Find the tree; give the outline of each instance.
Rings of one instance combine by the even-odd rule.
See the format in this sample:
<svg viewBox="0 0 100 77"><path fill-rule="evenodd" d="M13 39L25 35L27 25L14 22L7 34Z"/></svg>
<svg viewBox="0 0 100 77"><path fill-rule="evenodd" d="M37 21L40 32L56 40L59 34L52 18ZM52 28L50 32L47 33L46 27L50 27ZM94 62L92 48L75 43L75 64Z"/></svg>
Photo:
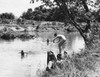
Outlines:
<svg viewBox="0 0 100 77"><path fill-rule="evenodd" d="M33 13L32 15L33 11L30 7L27 11L28 12L24 12L21 17L23 19L28 19L29 20L33 18Z"/></svg>
<svg viewBox="0 0 100 77"><path fill-rule="evenodd" d="M91 6L93 8L99 9L100 5L100 1L98 0L95 1L91 0L52 0L54 1L50 0L36 0L37 1L41 1L43 2L45 6L49 6L50 8L54 7L55 9L55 7L61 9L62 9L62 14L65 15L64 20L65 26L68 18L70 22L71 25L72 23L72 27L73 26L79 31L81 35L84 39L87 46L89 47L93 40L93 39L92 35L93 37L93 32L92 32L93 30L91 22L92 24L92 22L95 23L95 19L96 19L95 15L92 13L94 13L91 9L90 10L88 6ZM88 23L85 25L85 29L81 28L82 25L77 22L78 19L82 19L86 21L83 22ZM31 2L35 3L34 2L35 0L31 0ZM96 14L96 11L95 12Z"/></svg>
<svg viewBox="0 0 100 77"><path fill-rule="evenodd" d="M17 18L17 24L21 24L22 23L22 19L21 18Z"/></svg>
<svg viewBox="0 0 100 77"><path fill-rule="evenodd" d="M43 6L39 6L38 8L37 6L33 12L31 8L30 8L26 11L28 12L24 12L21 17L22 19L35 20L40 21L41 20L45 20L46 18L49 14L49 12L47 8L46 10Z"/></svg>
<svg viewBox="0 0 100 77"><path fill-rule="evenodd" d="M49 14L45 20L48 21L60 21L60 22L64 21L65 17L65 16L62 11L62 9L56 7L56 8L49 9Z"/></svg>
<svg viewBox="0 0 100 77"><path fill-rule="evenodd" d="M1 15L0 13L0 18L3 19L14 19L15 18L14 14L10 13L2 13Z"/></svg>
<svg viewBox="0 0 100 77"><path fill-rule="evenodd" d="M34 13L33 11L34 20L39 20L37 21L46 20L50 12L50 10L45 8L45 7L41 5L41 6L35 8Z"/></svg>
<svg viewBox="0 0 100 77"><path fill-rule="evenodd" d="M100 8L96 13L94 12L96 20L99 22L100 22Z"/></svg>

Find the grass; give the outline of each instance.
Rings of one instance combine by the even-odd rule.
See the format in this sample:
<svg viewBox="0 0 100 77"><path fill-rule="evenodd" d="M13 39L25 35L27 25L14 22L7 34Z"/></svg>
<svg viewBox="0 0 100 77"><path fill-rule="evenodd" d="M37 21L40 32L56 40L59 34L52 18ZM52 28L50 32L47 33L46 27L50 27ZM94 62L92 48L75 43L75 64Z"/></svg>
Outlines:
<svg viewBox="0 0 100 77"><path fill-rule="evenodd" d="M48 71L43 71L41 75L38 77L100 77L98 72L95 76L97 66L95 65L98 65L100 62L100 53L99 48L97 48L98 50L99 51L95 50L87 50L87 49L83 52L84 51L80 52L82 53L74 54L70 57L67 55L66 56L63 60L62 62L54 64L55 68L51 69L50 69L49 73Z"/></svg>

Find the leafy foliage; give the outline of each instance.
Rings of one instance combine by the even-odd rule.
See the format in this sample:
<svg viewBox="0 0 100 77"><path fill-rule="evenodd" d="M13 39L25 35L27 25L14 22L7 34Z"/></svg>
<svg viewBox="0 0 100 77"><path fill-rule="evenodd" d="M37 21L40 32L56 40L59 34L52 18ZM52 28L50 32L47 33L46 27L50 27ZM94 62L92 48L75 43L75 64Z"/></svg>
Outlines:
<svg viewBox="0 0 100 77"><path fill-rule="evenodd" d="M2 13L1 15L0 13L0 18L3 19L14 19L15 18L14 14L10 13Z"/></svg>
<svg viewBox="0 0 100 77"><path fill-rule="evenodd" d="M21 17L23 19L32 19L32 12L33 12L31 8L30 8L26 11L28 12L24 12Z"/></svg>

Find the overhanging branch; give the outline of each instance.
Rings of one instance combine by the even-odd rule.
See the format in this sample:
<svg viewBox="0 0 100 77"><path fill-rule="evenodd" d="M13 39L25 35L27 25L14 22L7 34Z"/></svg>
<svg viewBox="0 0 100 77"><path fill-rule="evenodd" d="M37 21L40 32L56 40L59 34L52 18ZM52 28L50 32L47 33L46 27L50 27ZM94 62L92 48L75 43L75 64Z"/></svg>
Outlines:
<svg viewBox="0 0 100 77"><path fill-rule="evenodd" d="M89 10L89 9L86 3L87 0L81 0L83 4L84 8L86 11L87 13Z"/></svg>
<svg viewBox="0 0 100 77"><path fill-rule="evenodd" d="M81 27L77 24L74 20L67 7L65 3L63 1L63 8L65 9L64 13L66 17L68 17L71 22L75 28L79 31L84 40L86 45L87 45L87 39L82 31ZM68 15L67 16L67 14L68 14Z"/></svg>

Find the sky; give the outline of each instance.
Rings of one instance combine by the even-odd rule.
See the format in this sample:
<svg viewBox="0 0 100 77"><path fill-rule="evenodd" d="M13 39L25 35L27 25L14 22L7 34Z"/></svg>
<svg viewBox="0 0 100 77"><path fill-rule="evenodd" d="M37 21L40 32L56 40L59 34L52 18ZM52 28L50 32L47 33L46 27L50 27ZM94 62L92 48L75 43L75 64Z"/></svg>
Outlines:
<svg viewBox="0 0 100 77"><path fill-rule="evenodd" d="M2 13L9 12L7 13L12 13L17 17L19 17L23 12L27 11L28 8L33 8L31 9L35 10L33 9L41 4L40 2L36 2L35 4L30 4L30 0L0 0L0 15Z"/></svg>

